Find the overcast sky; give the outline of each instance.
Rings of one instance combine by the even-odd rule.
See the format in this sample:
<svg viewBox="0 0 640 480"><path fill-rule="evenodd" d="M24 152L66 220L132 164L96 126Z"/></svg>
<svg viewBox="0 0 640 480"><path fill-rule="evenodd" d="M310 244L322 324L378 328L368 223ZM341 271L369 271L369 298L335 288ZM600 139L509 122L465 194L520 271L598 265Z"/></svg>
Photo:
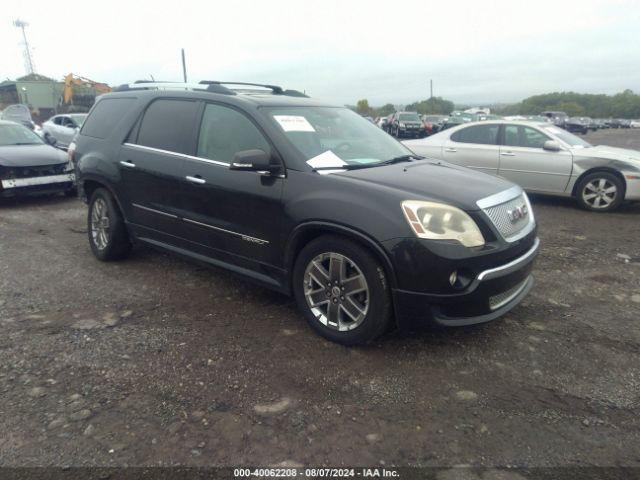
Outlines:
<svg viewBox="0 0 640 480"><path fill-rule="evenodd" d="M434 94L462 103L512 102L537 93L568 90L590 93L614 93L630 88L640 92L640 2L636 0L558 0L508 1L417 0L389 1L355 0L183 1L175 2L118 0L61 3L40 0L4 1L0 11L0 78L13 78L25 74L20 31L11 24L16 17L31 23L27 30L37 72L57 79L70 72L114 85L151 76L165 80L181 80L180 47L186 50L189 79L237 80L274 83L338 103L354 103L366 97L372 105L406 103L429 97L429 78L434 80Z"/></svg>

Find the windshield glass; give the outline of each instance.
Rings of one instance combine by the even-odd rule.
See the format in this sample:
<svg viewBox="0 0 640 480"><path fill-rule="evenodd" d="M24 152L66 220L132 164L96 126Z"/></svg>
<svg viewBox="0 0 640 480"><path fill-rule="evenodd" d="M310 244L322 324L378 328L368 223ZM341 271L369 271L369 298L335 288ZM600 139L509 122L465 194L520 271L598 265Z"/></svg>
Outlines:
<svg viewBox="0 0 640 480"><path fill-rule="evenodd" d="M42 144L43 142L41 138L30 130L21 125L15 124L17 125L0 125L0 146L19 145L23 145Z"/></svg>
<svg viewBox="0 0 640 480"><path fill-rule="evenodd" d="M572 147L577 148L587 148L593 146L579 137L569 132L557 127L553 126L542 126L542 129L552 134L564 142Z"/></svg>
<svg viewBox="0 0 640 480"><path fill-rule="evenodd" d="M285 134L288 139L304 157L308 164L315 168L338 166L346 164L353 165L366 165L387 161L400 156L411 155L411 151L373 124L349 109L330 107L289 107L285 108L271 108L267 110L269 116Z"/></svg>
<svg viewBox="0 0 640 480"><path fill-rule="evenodd" d="M402 113L400 114L399 115L399 120L402 121L409 121L418 122L421 120L420 119L416 113Z"/></svg>
<svg viewBox="0 0 640 480"><path fill-rule="evenodd" d="M71 117L78 127L82 127L83 124L87 116L87 114L71 114L73 115L68 115Z"/></svg>

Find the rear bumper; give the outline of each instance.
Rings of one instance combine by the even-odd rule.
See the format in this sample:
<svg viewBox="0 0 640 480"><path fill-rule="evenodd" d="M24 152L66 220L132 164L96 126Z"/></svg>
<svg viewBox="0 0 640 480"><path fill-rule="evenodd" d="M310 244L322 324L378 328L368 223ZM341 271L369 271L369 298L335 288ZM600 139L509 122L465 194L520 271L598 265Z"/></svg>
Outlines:
<svg viewBox="0 0 640 480"><path fill-rule="evenodd" d="M640 200L640 172L623 172L626 181L625 200L631 200L636 201Z"/></svg>
<svg viewBox="0 0 640 480"><path fill-rule="evenodd" d="M22 195L26 195L50 192L63 191L73 188L75 181L75 177L74 173L63 173L65 174L51 175L38 177L5 179L0 181L0 196L6 197Z"/></svg>
<svg viewBox="0 0 640 480"><path fill-rule="evenodd" d="M429 323L445 326L462 326L487 322L498 318L519 304L531 289L534 283L531 271L540 244L537 237L532 247L524 254L512 261L497 267L480 272L464 292L453 294L432 294L397 289L393 291L394 303L398 325L404 329L417 328Z"/></svg>

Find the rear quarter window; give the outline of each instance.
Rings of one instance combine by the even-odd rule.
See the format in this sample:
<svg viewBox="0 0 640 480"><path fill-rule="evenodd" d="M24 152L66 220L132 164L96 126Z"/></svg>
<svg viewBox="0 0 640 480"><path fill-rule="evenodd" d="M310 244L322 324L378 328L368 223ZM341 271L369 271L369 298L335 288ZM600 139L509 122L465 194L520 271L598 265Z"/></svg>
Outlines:
<svg viewBox="0 0 640 480"><path fill-rule="evenodd" d="M80 134L101 139L105 139L111 134L118 123L123 117L133 106L135 102L135 98L108 98L98 101L84 123Z"/></svg>

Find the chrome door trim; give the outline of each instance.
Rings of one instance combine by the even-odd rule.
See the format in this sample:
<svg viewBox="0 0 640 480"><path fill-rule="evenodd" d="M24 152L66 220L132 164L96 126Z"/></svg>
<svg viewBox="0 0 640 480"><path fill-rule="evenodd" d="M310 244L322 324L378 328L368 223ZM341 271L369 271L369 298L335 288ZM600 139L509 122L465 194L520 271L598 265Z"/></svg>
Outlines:
<svg viewBox="0 0 640 480"><path fill-rule="evenodd" d="M187 175L185 178L189 182L197 184L202 185L206 183L206 180L202 178L198 177L192 176Z"/></svg>
<svg viewBox="0 0 640 480"><path fill-rule="evenodd" d="M529 261L537 252L540 242L538 238L535 238L534 244L530 250L520 257L508 263L496 268L486 270L477 275L477 281L482 281L504 276L517 270Z"/></svg>
<svg viewBox="0 0 640 480"><path fill-rule="evenodd" d="M140 205L132 202L132 206L140 209L154 213L172 218L177 219L177 215L172 214L158 210Z"/></svg>
<svg viewBox="0 0 640 480"><path fill-rule="evenodd" d="M126 142L124 145L130 147L138 149L145 151L149 151L159 153L166 154L182 158L194 160L215 165L220 166L227 168L230 167L228 163L215 160L207 159L201 157L193 156L176 152L169 151L141 145L134 144Z"/></svg>
<svg viewBox="0 0 640 480"><path fill-rule="evenodd" d="M225 229L218 227L212 225L187 218L183 218L184 221L193 224L209 228L218 231L241 237L243 240L255 243L261 244L268 244L269 241L262 239L250 236L237 232Z"/></svg>
<svg viewBox="0 0 640 480"><path fill-rule="evenodd" d="M126 161L120 161L119 163L123 166L127 167L128 168L134 168L137 166L134 163Z"/></svg>

